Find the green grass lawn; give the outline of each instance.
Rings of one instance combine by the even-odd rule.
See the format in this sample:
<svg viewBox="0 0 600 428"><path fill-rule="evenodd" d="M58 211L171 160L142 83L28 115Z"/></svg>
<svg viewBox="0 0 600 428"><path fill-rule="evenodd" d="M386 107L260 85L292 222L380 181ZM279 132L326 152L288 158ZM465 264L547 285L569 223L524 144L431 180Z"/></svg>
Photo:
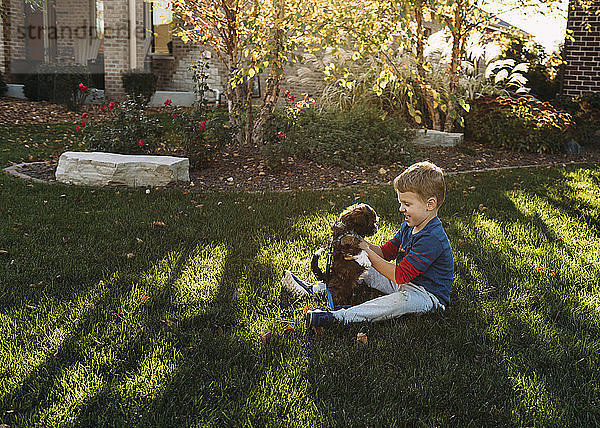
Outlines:
<svg viewBox="0 0 600 428"><path fill-rule="evenodd" d="M381 243L401 226L392 187L289 193L187 193L179 190L97 189L28 183L5 175L0 175L0 249L8 253L0 255L0 423L16 426L232 426L384 426L407 425L506 426L597 426L600 422L600 271L600 166L519 171L450 177L448 199L441 212L455 254L456 272L451 304L445 312L376 323L335 326L316 338L306 338L301 329L302 307L325 307L324 299L300 300L282 298L279 280L285 268L311 280L309 264L313 251L327 240L329 226L344 207L358 200L371 204L381 216L381 229L372 241ZM0 166L29 156L44 157L56 147L68 147L68 132L55 127L54 147L33 136L26 149L18 136L38 135L33 127L0 131ZM286 335L278 316L296 319L295 331ZM356 343L357 332L367 333L368 345ZM271 329L272 340L263 345L259 335Z"/></svg>

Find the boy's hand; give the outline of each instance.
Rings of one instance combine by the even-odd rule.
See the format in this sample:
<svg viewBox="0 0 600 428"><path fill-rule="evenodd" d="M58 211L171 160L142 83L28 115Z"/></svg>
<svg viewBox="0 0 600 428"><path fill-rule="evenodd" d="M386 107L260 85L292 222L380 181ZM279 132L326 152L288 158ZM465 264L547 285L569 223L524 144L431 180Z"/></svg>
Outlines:
<svg viewBox="0 0 600 428"><path fill-rule="evenodd" d="M365 250L369 249L369 246L367 242L363 238L359 243L359 245L358 245L360 249Z"/></svg>

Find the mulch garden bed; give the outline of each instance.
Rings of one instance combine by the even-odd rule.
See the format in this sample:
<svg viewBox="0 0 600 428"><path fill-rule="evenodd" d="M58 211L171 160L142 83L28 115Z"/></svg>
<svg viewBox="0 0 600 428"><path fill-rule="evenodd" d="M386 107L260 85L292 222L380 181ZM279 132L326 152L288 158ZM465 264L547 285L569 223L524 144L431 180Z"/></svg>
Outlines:
<svg viewBox="0 0 600 428"><path fill-rule="evenodd" d="M356 168L348 169L332 166L325 166L307 160L290 158L279 170L270 170L260 157L256 148L245 148L220 154L204 168L190 170L191 184L182 187L194 188L198 190L225 190L232 189L245 191L318 189L387 184L407 167L410 162L400 160L390 159L390 164L382 167ZM587 147L582 155L521 153L492 148L482 144L466 140L460 147L418 147L418 159L429 160L442 168L448 173L504 168L531 166L560 165L572 163L600 163L600 149ZM12 98L2 98L0 102L0 125L44 123L76 122L80 114L67 111L63 106L42 102L34 102ZM57 159L41 163L23 164L17 168L18 172L43 181L53 182Z"/></svg>

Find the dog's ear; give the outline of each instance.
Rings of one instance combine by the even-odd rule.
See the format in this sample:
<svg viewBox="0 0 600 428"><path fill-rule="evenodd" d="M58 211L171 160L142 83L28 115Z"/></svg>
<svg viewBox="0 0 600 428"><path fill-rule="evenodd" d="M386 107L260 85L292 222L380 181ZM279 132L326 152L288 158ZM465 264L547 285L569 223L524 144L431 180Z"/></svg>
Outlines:
<svg viewBox="0 0 600 428"><path fill-rule="evenodd" d="M339 221L332 226L331 231L332 236L335 237L339 236L345 233L349 230L346 225L343 222Z"/></svg>

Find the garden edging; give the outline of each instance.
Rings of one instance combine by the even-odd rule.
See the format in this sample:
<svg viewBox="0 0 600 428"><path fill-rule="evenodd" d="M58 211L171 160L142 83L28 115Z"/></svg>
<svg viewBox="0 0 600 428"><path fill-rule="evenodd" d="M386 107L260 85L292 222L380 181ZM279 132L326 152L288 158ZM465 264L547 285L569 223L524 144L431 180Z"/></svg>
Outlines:
<svg viewBox="0 0 600 428"><path fill-rule="evenodd" d="M589 165L593 163L589 161L576 161L521 165L513 166L494 167L475 169L470 169L458 171L449 171L445 172L446 176L451 176L469 174L475 174L499 171L505 171L519 169L562 167L580 165ZM48 165L48 162L26 162L12 165L2 170L9 175L19 178L37 183L50 184L54 184L59 183L55 180L44 180L30 176L18 170L20 169L35 166ZM238 190L250 193L259 193L267 190L286 193L295 191L298 189L263 189L259 190ZM198 190L217 191L221 191L224 189L218 189L204 188L200 186L195 186L193 181L186 186L182 184L181 188L194 187ZM305 187L300 190L330 191L340 189L340 187L331 187L307 188ZM350 185L345 187L349 188L353 187L357 187L360 185ZM227 191L236 190L229 188ZM158 186L162 188L167 186Z"/></svg>

